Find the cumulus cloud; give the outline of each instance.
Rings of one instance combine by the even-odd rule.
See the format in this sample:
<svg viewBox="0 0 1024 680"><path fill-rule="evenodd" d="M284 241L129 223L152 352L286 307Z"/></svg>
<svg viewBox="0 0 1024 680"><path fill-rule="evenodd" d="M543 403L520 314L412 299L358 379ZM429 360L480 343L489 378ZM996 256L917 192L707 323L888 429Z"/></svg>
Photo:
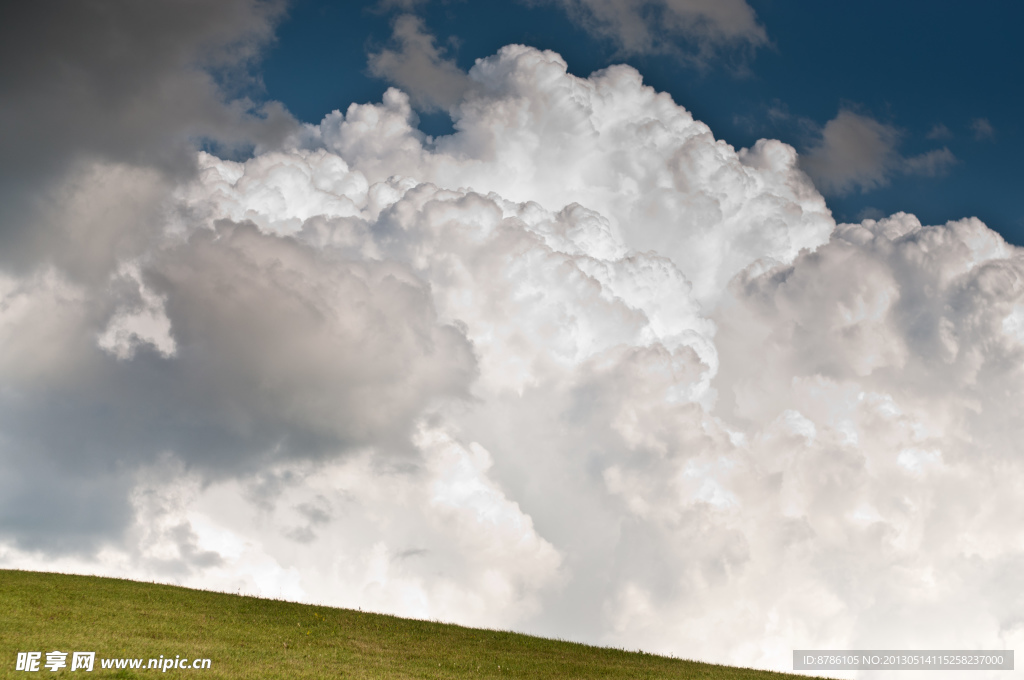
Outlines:
<svg viewBox="0 0 1024 680"><path fill-rule="evenodd" d="M769 139L740 152L712 136L711 131L665 95L643 85L640 74L630 67L615 66L583 79L566 74L566 63L557 53L510 45L493 58L479 61L468 75L476 85L452 112L458 134L436 140L429 150L404 93L393 90L385 95L383 105L355 105L327 116L317 128L308 129L306 144L321 144L356 165L371 183L386 181L401 166L402 174L444 186L496 193L510 200L562 207L574 202L601 213L611 234L621 239L623 246L641 251L655 250L671 257L694 286L700 299L714 298L733 274L762 256L786 259L826 239L833 223L823 200L797 166L797 156L790 147Z"/></svg>
<svg viewBox="0 0 1024 680"><path fill-rule="evenodd" d="M798 521L815 550L837 550L831 559L819 553L815 564L847 564L829 577L810 578L830 592L818 614L823 632L834 624L846 628L842 635L865 649L901 635L908 647L967 634L977 646L1009 647L1021 630L1007 609L990 600L998 581L986 576L1020 560L1015 511L1010 509L1002 465L1020 465L1010 438L1016 430L1004 399L1021 391L1021 338L1012 330L1023 291L1022 254L974 218L925 228L911 215L898 214L888 219L838 227L828 245L801 256L791 265L742 276L731 289L740 302L720 327L722 413L731 411L750 437L764 471L777 470L778 512ZM967 618L971 625L954 631L947 622ZM885 593L898 591L905 593L894 607ZM975 608L965 605L974 596L989 603Z"/></svg>
<svg viewBox="0 0 1024 680"><path fill-rule="evenodd" d="M1024 392L1024 255L974 218L928 227L906 213L838 226L790 146L769 139L736 151L629 67L617 66L579 79L555 53L509 45L469 70L470 85L451 106L455 134L431 140L418 130L409 95L391 88L380 103L354 105L294 132L285 146L241 162L199 152L196 176L177 182L131 248L103 241L88 281L63 260L0 278L0 418L2 475L0 564L124 575L527 631L787 671L793 648L1014 648L1024 641L1015 577L1024 561L1017 446L1024 433L1015 408ZM893 129L852 113L823 138L847 151L859 133L875 140L890 173L900 170ZM876 181L870 153L850 186ZM45 513L25 513L29 497L53 497ZM914 171L946 163L939 154Z"/></svg>
<svg viewBox="0 0 1024 680"><path fill-rule="evenodd" d="M755 48L768 43L767 34L758 22L753 8L744 0L709 1L705 0L556 0L560 5L589 32L612 40L626 54L637 54L678 50L677 41L682 39L696 46L695 57L702 62L720 49L741 47Z"/></svg>
<svg viewBox="0 0 1024 680"><path fill-rule="evenodd" d="M395 84L407 92L416 106L424 111L446 110L460 100L471 83L464 72L435 45L436 38L427 32L423 19L412 14L401 14L393 22L393 40L397 46L397 50L387 49L369 55L369 69L372 74Z"/></svg>
<svg viewBox="0 0 1024 680"><path fill-rule="evenodd" d="M856 189L866 192L888 184L892 175L896 173L930 176L942 175L957 160L948 148L937 149L912 157L904 157L897 151L901 136L897 128L848 109L842 109L835 118L827 122L820 132L820 139L808 149L802 159L802 165L823 192L840 195L847 194Z"/></svg>

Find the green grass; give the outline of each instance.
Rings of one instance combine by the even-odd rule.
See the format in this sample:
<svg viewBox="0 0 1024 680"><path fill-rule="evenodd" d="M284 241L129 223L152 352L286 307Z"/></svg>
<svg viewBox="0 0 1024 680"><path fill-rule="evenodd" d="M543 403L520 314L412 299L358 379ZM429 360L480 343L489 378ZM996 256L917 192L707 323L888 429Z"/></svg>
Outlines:
<svg viewBox="0 0 1024 680"><path fill-rule="evenodd" d="M698 678L719 680L805 678L801 676L721 666L527 636L509 632L482 630L355 611L107 578L0 570L0 678L62 677L97 678L141 678L195 676L206 678L509 678L608 679ZM39 673L17 672L14 664L18 651L45 652L96 651L94 672L64 670L54 673L42 667ZM102 670L98 659L118 657L155 658L161 655L212 659L210 670L146 670L128 671Z"/></svg>

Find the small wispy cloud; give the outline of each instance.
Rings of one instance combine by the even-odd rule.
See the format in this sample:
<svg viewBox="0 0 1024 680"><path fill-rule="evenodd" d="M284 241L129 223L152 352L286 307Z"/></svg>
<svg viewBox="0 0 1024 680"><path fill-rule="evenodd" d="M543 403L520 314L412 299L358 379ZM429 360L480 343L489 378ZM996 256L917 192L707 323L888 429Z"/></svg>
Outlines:
<svg viewBox="0 0 1024 680"><path fill-rule="evenodd" d="M940 176L946 173L957 161L956 156L946 147L903 159L901 170L906 174L933 177Z"/></svg>
<svg viewBox="0 0 1024 680"><path fill-rule="evenodd" d="M936 123L929 131L926 135L926 138L931 140L950 139L954 136L947 126L941 123Z"/></svg>
<svg viewBox="0 0 1024 680"><path fill-rule="evenodd" d="M386 12L398 10L406 12L411 12L416 10L421 6L430 1L428 0L381 0L374 6L373 10L379 12Z"/></svg>
<svg viewBox="0 0 1024 680"><path fill-rule="evenodd" d="M943 175L956 161L955 155L945 147L909 157L902 156L898 150L902 135L896 127L849 109L841 109L836 117L826 123L819 133L819 138L802 157L802 166L824 193L842 195L858 190L865 192L887 185L894 174L915 175L933 177Z"/></svg>
<svg viewBox="0 0 1024 680"><path fill-rule="evenodd" d="M397 49L386 49L369 55L369 70L375 76L388 80L403 89L417 108L427 111L445 110L459 101L470 86L468 75L457 66L436 43L436 37L428 32L422 18L411 14L401 14L394 21L392 39Z"/></svg>
<svg viewBox="0 0 1024 680"><path fill-rule="evenodd" d="M723 49L738 48L755 48L768 44L768 37L764 28L758 21L754 9L744 0L548 0L562 6L572 18L591 34L612 40L624 54L637 54L679 52L679 40L696 47L696 52L690 55L695 62L703 65L716 53Z"/></svg>
<svg viewBox="0 0 1024 680"><path fill-rule="evenodd" d="M845 194L855 189L866 191L885 185L892 168L900 162L895 150L899 137L897 130L870 117L848 110L841 110L835 118L827 122L822 130L820 139L803 157L803 167L825 193Z"/></svg>
<svg viewBox="0 0 1024 680"><path fill-rule="evenodd" d="M970 124L970 128L973 133L976 140L980 141L994 138L995 134L995 129L987 118L974 118Z"/></svg>

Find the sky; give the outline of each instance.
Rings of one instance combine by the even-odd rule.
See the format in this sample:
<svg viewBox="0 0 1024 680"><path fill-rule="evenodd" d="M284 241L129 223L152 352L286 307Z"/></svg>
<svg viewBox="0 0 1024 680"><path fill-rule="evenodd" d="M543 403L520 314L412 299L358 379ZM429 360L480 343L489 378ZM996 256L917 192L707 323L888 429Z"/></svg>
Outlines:
<svg viewBox="0 0 1024 680"><path fill-rule="evenodd" d="M1014 649L1024 643L1024 508L1022 504L1024 363L1024 212L1016 192L1022 51L1010 38L1022 11L1010 3L973 5L945 15L924 3L835 5L735 0L538 0L504 3L384 0L367 5L243 0L109 0L9 6L0 27L0 492L0 567L109 575L369 610L776 670L791 670L792 649Z"/></svg>
<svg viewBox="0 0 1024 680"><path fill-rule="evenodd" d="M749 147L761 137L781 139L804 153L820 146L823 130L845 110L884 125L881 149L864 160L864 172L822 186L837 219L852 220L907 210L930 224L969 215L978 217L1013 243L1024 244L1024 200L1017 197L1014 167L1024 141L1018 113L1024 108L1024 94L1014 84L1024 79L1024 61L1017 34L1024 12L1018 3L992 2L969 6L918 2L839 3L755 1L747 4L761 29L756 40L717 46L718 52L693 63L694 42L678 40L647 51L628 48L612 36L591 31L564 11L564 3L520 2L483 3L434 1L415 5L439 48L464 71L505 44L522 43L560 53L574 75L584 76L614 63L627 63L639 69L648 84L669 94L735 148ZM284 102L297 118L315 124L330 110L345 109L350 102L377 101L389 84L366 68L366 53L383 49L391 38L395 11L353 11L350 6L301 0L292 7L264 61L262 70L267 96ZM428 132L450 132L450 118L442 110L424 118ZM949 150L930 165L906 166L900 160ZM840 150L852 155L860 138L854 137Z"/></svg>

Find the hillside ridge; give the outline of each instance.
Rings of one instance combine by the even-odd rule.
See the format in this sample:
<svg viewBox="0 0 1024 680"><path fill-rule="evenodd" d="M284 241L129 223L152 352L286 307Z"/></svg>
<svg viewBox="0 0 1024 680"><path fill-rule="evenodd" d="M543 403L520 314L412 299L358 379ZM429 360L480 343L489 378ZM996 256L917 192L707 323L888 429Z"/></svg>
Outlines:
<svg viewBox="0 0 1024 680"><path fill-rule="evenodd" d="M562 680L582 678L742 680L780 680L805 676L725 666L538 637L508 631L481 629L367 612L113 578L0 569L0 678L29 678L38 674L16 670L19 654L38 653L37 668L49 677L79 677L85 666L71 670L73 663L85 664L86 658L73 657L74 652L94 652L94 665L85 678L134 678L196 676L209 680L216 678L528 678ZM54 672L44 666L54 650L66 654L65 665ZM31 661L22 655L23 666Z"/></svg>

